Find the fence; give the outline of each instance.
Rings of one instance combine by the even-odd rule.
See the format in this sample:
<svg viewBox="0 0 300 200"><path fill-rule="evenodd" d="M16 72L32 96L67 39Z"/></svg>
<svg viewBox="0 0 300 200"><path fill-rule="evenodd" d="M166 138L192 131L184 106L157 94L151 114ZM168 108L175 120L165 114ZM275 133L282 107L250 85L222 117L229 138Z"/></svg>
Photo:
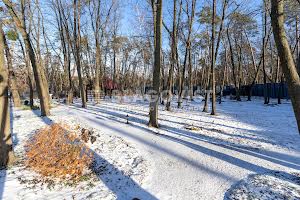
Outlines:
<svg viewBox="0 0 300 200"><path fill-rule="evenodd" d="M252 89L252 96L256 96L263 97L264 95L264 90L266 89L267 96L271 98L278 98L278 96L281 92L281 98L289 98L287 85L284 83L267 83L266 86L263 84L255 84ZM236 93L235 88L232 86L225 86L223 93L225 95L231 95L229 94L235 95ZM243 96L247 96L249 92L250 86L251 85L244 85L246 86L242 86L240 90L240 94Z"/></svg>

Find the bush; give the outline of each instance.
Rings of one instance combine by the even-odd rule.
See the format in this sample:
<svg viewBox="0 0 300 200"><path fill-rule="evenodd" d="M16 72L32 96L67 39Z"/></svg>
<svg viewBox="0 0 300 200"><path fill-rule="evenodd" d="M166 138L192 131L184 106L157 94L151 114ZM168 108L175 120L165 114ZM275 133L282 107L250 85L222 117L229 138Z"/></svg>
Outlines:
<svg viewBox="0 0 300 200"><path fill-rule="evenodd" d="M74 132L68 130L68 127L61 124L53 124L51 125L39 130L31 139L27 141L26 146L26 165L35 171L44 176L50 176L60 178L66 178L75 180L80 178L93 162L93 154L83 142L81 142Z"/></svg>

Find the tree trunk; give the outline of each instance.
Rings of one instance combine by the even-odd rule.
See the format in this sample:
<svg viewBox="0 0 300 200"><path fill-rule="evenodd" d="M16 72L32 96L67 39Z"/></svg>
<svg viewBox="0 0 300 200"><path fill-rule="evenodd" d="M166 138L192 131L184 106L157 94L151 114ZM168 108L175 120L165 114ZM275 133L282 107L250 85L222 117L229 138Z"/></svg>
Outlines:
<svg viewBox="0 0 300 200"><path fill-rule="evenodd" d="M82 107L85 108L87 107L86 102L85 88L84 85L82 75L80 54L81 52L81 46L80 27L80 0L79 0L77 4L77 0L74 0L74 31L75 47L76 45L75 52L75 56L74 54L76 64L79 82L80 91L80 95L82 102Z"/></svg>
<svg viewBox="0 0 300 200"><path fill-rule="evenodd" d="M211 55L212 56L211 63L211 88L210 88L212 91L212 100L211 115L215 115L216 113L216 96L215 91L216 87L215 82L215 47L214 48L215 40L215 30L216 8L216 0L213 0L213 10L212 23L212 27L211 44L212 47L211 52L212 50Z"/></svg>
<svg viewBox="0 0 300 200"><path fill-rule="evenodd" d="M11 133L10 126L10 115L9 108L8 87L8 74L7 69L5 69L4 51L5 47L3 37L0 37L0 156L0 168L5 167L13 163L14 159L14 158ZM0 22L0 28L1 32L3 32L2 27L2 22Z"/></svg>
<svg viewBox="0 0 300 200"><path fill-rule="evenodd" d="M72 81L71 72L71 63L70 42L69 44L70 39L70 35L68 26L65 20L64 19L63 9L61 5L61 1L56 0L56 4L57 10L55 10L56 18L58 25L59 32L62 48L63 56L64 64L63 62L64 67L65 77L67 80L66 86L67 84L66 92L67 96L66 103L68 105L72 103L73 101Z"/></svg>
<svg viewBox="0 0 300 200"><path fill-rule="evenodd" d="M206 67L208 68L207 71L207 80L206 84L205 97L204 101L203 112L208 112L208 104L210 97L210 86L211 82L210 84L211 81L210 76L211 78L210 72L211 74L211 69L210 67Z"/></svg>
<svg viewBox="0 0 300 200"><path fill-rule="evenodd" d="M227 29L227 36L229 44L230 56L231 60L232 70L234 82L236 93L236 97L237 101L241 101L239 93L240 91L238 90L240 90L239 86L239 82L238 78L239 79L236 75L236 68L235 64L234 57L233 49L230 37L228 27Z"/></svg>
<svg viewBox="0 0 300 200"><path fill-rule="evenodd" d="M20 96L17 87L16 78L13 69L12 59L12 55L11 55L9 47L3 29L0 29L2 39L4 43L4 46L6 55L7 63L9 74L9 87L12 94L14 105L16 107L20 107L21 105Z"/></svg>
<svg viewBox="0 0 300 200"><path fill-rule="evenodd" d="M283 83L284 85L283 80L284 79L283 74L280 79L280 84L278 88L278 104L281 104L281 100L283 91Z"/></svg>
<svg viewBox="0 0 300 200"><path fill-rule="evenodd" d="M23 12L22 14L23 18L23 22L21 22L21 21L13 8L12 2L8 0L3 0L4 3L8 9L9 12L14 21L17 28L20 32L24 40L25 46L30 59L33 70L35 80L39 97L41 109L41 116L46 116L50 115L49 95L48 90L45 86L46 85L43 81L43 77L45 77L46 76L42 74L45 72L41 68L41 67L36 60L36 56L33 49L31 41L30 36L26 31L25 22L25 16ZM45 81L47 82L47 80L44 80Z"/></svg>
<svg viewBox="0 0 300 200"><path fill-rule="evenodd" d="M185 82L185 77L186 67L188 52L188 47L186 47L185 52L183 67L181 74L179 72L179 76L181 76L180 83L178 98L178 106L176 107L181 108L182 104L182 98Z"/></svg>
<svg viewBox="0 0 300 200"><path fill-rule="evenodd" d="M220 104L222 103L223 92L225 83L227 68L227 48L224 44L224 52L225 50L224 55L225 53L224 68L222 82L220 93L219 105Z"/></svg>
<svg viewBox="0 0 300 200"><path fill-rule="evenodd" d="M172 93L171 89L172 89L173 82L173 78L174 70L176 63L176 53L177 47L176 49L177 43L177 28L176 24L177 14L177 4L176 6L177 0L173 0L173 28L171 36L172 41L171 48L171 65L169 71L168 81L167 86L168 92L167 97L166 110L169 111L171 110L171 105Z"/></svg>
<svg viewBox="0 0 300 200"><path fill-rule="evenodd" d="M274 37L280 59L282 70L286 79L294 111L297 122L299 134L300 132L300 80L293 58L289 44L287 38L284 26L284 0L271 0L271 19Z"/></svg>
<svg viewBox="0 0 300 200"><path fill-rule="evenodd" d="M189 59L190 55L189 55L191 51L191 38L193 22L194 22L195 12L196 0L192 0L192 7L191 14L189 14L189 8L187 3L187 5L186 14L187 12L188 22L188 35L186 41L185 40L186 46L185 52L184 63L182 73L181 85L180 90L178 96L178 108L180 108L182 103L182 98L185 80L185 74L187 62L188 58L190 61L191 59ZM189 72L189 76L190 82L189 87L193 87L190 85L192 82L192 71L191 67L192 67L191 63L189 63L189 68L190 66ZM192 94L189 95L193 96Z"/></svg>
<svg viewBox="0 0 300 200"><path fill-rule="evenodd" d="M265 43L266 38L267 22L267 14L266 1L264 0L264 21L263 38L263 73L264 89L264 104L268 104L269 102L268 103L268 98L267 94L268 92L267 79L266 81L267 77L265 66L266 64L265 58L266 56L266 46L264 45Z"/></svg>
<svg viewBox="0 0 300 200"><path fill-rule="evenodd" d="M188 64L189 68L188 66L189 70L188 68L189 72L189 92L190 100L193 101L193 79L192 72L193 74L192 65L192 52L190 47L189 49L188 58L189 62L188 60L189 63Z"/></svg>
<svg viewBox="0 0 300 200"><path fill-rule="evenodd" d="M162 28L162 0L157 0L156 8L155 35L155 45L154 60L153 81L153 90L155 91L155 95L152 96L150 104L150 111L149 116L150 114L149 126L156 127L158 127L158 105L160 90L160 77L161 71L160 73L161 67L161 50L162 40L161 36Z"/></svg>
<svg viewBox="0 0 300 200"><path fill-rule="evenodd" d="M19 43L22 51L23 57L25 61L25 65L27 70L27 83L29 87L30 93L29 97L30 101L30 105L29 103L31 109L33 109L34 103L33 97L34 93L34 81L32 77L32 75L30 63L28 56L25 51L21 40L18 38Z"/></svg>
<svg viewBox="0 0 300 200"><path fill-rule="evenodd" d="M101 58L101 52L99 38L96 38L96 59L95 76L95 81L94 86L95 92L94 90L95 96L95 103L98 104L100 103L100 74ZM98 31L95 35L95 37L99 37Z"/></svg>

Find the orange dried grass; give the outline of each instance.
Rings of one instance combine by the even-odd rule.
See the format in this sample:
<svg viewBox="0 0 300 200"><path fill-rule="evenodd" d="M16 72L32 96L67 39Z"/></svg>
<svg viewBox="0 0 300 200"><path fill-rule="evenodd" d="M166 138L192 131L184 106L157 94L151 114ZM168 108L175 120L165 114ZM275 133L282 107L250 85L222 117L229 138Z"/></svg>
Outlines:
<svg viewBox="0 0 300 200"><path fill-rule="evenodd" d="M83 174L84 170L92 164L93 160L93 154L84 143L80 141L76 134L67 129L69 129L66 125L58 124L53 124L38 131L34 136L34 137L27 141L26 148L26 165L35 171L45 176L51 176L61 178L66 178L75 179L80 178Z"/></svg>

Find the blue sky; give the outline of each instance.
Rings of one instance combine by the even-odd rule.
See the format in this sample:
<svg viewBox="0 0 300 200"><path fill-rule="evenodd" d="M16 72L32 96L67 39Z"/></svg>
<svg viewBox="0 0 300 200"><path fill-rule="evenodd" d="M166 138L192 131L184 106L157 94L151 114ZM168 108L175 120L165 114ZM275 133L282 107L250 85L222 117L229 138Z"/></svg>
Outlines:
<svg viewBox="0 0 300 200"><path fill-rule="evenodd" d="M144 16L144 20L152 20L152 16L151 12L150 5L148 5L147 0L119 0L121 9L120 10L121 21L120 22L119 34L127 36L136 35L150 35L149 31L145 30L143 26L139 25L138 17ZM50 31L56 29L52 26L56 26L55 21L55 17L53 11L49 7L49 0L40 0L44 15L46 23L46 29L48 33L50 38L54 37L57 31ZM262 0L235 0L240 7L243 11L248 12L258 9L261 4L262 4ZM173 0L163 0L163 14L164 21L167 25L171 22L172 14ZM196 12L199 12L203 6L211 6L213 0L197 0ZM163 29L164 46L167 47L168 37L167 32ZM219 5L218 10L219 14L221 12L221 8L219 8L222 4L222 0L217 0ZM261 18L259 13L257 19L260 24L261 22ZM83 21L87 21L91 19L83 19Z"/></svg>
<svg viewBox="0 0 300 200"><path fill-rule="evenodd" d="M137 21L136 19L137 15L136 10L138 6L141 10L141 14L145 14L146 12L150 12L148 3L144 0L123 0L122 2L121 0L122 8L121 7L122 12L121 13L122 17L120 33L125 35L129 35L134 34L139 27L137 27ZM236 0L237 4L239 4L241 9L246 12L258 9L261 4L262 4L262 0ZM173 0L163 0L163 12L164 20L166 23L171 20L172 14L172 8ZM212 1L213 0L197 0L197 8L196 10L198 13L202 6L210 6ZM218 5L222 4L222 0L218 0ZM219 14L221 12L221 8L219 8L218 10ZM260 16L257 16L258 20L260 19ZM149 9L145 12L145 8Z"/></svg>

